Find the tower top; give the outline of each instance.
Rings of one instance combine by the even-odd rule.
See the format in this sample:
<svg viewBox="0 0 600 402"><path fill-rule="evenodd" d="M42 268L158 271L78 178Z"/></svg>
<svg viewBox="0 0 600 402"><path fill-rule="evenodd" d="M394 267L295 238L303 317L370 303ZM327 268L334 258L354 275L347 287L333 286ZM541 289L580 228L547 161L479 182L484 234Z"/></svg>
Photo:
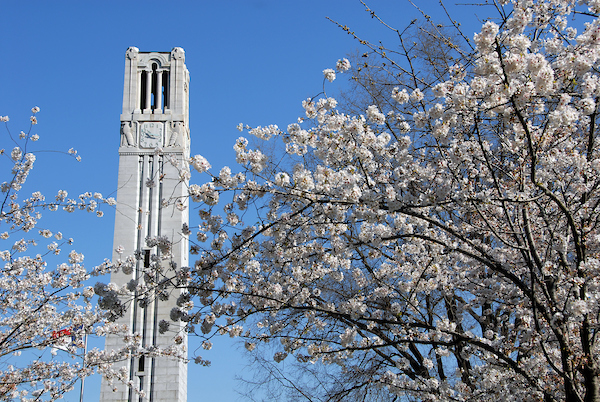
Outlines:
<svg viewBox="0 0 600 402"><path fill-rule="evenodd" d="M138 120L151 121L180 121L187 126L189 117L189 73L185 64L185 51L180 47L175 47L169 52L140 52L137 47L129 47L126 52L125 72L123 102L123 108L121 118L122 122Z"/></svg>
<svg viewBox="0 0 600 402"><path fill-rule="evenodd" d="M171 58L177 59L184 63L185 59L185 52L183 48L179 47L175 47L169 52L140 52L137 47L129 47L126 52L126 57L129 59L133 59L138 58L142 64L147 63L153 59L158 62L163 61L164 65L162 66L164 67L168 66Z"/></svg>
<svg viewBox="0 0 600 402"><path fill-rule="evenodd" d="M181 47L175 47L169 52L141 52L135 47L129 47L126 52L123 99L123 107L121 117L121 147L120 152L148 152L157 148L164 148L166 153L180 152L184 155L189 155L189 73L185 64L185 52Z"/></svg>

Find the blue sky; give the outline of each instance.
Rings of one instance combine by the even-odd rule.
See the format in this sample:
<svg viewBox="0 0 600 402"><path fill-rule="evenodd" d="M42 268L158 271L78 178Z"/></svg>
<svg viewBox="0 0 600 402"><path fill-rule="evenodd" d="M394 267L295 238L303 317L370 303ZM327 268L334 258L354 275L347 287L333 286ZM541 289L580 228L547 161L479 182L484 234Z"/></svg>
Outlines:
<svg viewBox="0 0 600 402"><path fill-rule="evenodd" d="M395 47L394 35L372 19L358 0L314 0L128 1L30 1L4 0L0 12L0 115L10 117L9 126L14 134L28 128L30 109L37 104L41 109L34 131L42 137L36 145L38 150L60 150L77 149L84 160L79 163L61 154L41 153L29 183L30 191L39 189L51 196L61 187L74 195L87 191L100 191L106 196L116 192L119 134L125 52L130 45L144 51L169 51L177 45L186 50L186 64L190 72L190 124L193 154L204 154L217 172L224 165L234 166L233 141L240 135L235 126L241 122L252 126L274 124L285 127L302 114L301 101L319 93L322 88L322 69L335 67L335 61L361 46L325 17L330 18L348 26L363 38L376 42L381 38L386 46ZM240 354L240 346L224 338L209 352L203 351L202 356L213 361L212 368L189 365L189 400L224 401L239 400L235 390L241 386L233 378L250 372ZM87 265L92 266L111 256L114 215L105 208L106 217L45 215L43 222L49 226L58 225L66 237L74 237L76 250L85 254ZM370 0L368 5L390 24L401 29L414 18L423 18L406 0ZM490 12L480 7L455 6L449 2L448 6L455 19L469 20L465 32L470 38L477 27L475 12ZM86 382L85 401L97 401L99 396L99 380L92 378ZM436 0L415 0L429 15L443 19ZM344 86L340 78L327 86L329 96ZM5 131L1 131L0 148L10 148ZM78 391L66 396L67 401L78 401ZM200 346L191 339L190 349Z"/></svg>

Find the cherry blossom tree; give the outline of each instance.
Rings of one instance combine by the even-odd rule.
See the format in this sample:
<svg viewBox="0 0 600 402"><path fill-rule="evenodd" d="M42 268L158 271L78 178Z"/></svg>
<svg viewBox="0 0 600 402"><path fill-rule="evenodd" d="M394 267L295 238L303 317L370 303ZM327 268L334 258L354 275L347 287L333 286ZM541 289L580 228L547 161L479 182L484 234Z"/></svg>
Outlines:
<svg viewBox="0 0 600 402"><path fill-rule="evenodd" d="M38 107L33 107L29 131L13 135L9 129L7 116L0 116L0 121L6 124L5 143L13 143L12 149L0 149L0 155L9 167L6 179L1 185L0 238L0 258L3 262L0 272L0 400L56 400L72 389L78 380L98 371L116 382L127 378L114 369L110 364L128 358L133 354L162 354L162 351L141 347L140 340L123 328L110 323L110 317L119 311L120 302L115 291L112 287L97 286L96 292L90 285L90 273L102 274L123 266L125 262L113 263L106 261L91 270L83 266L84 255L71 248L72 240L64 238L61 232L48 230L43 224L42 213L63 210L67 212L84 211L102 216L101 206L114 206L115 199L103 197L100 193L86 193L71 199L66 190L59 190L55 196L48 198L37 190L29 196L23 195L27 179L31 173L36 159L35 143L40 137L31 130L37 122ZM104 335L110 333L126 336L123 349L106 353L96 349L85 352L84 339L87 334ZM96 306L95 293L103 295L100 307ZM75 150L71 149L66 154L80 160Z"/></svg>
<svg viewBox="0 0 600 402"><path fill-rule="evenodd" d="M302 102L306 114L283 130L275 126L239 128L260 141L280 141L286 147L283 154L265 154L241 136L234 145L239 171L226 167L214 172L206 158L197 155L189 161L194 170L210 176L209 182L189 187L190 196L197 203L201 222L192 251L199 256L193 268L181 267L171 284L188 288L170 318L187 323L187 331L206 338L203 346L210 349L210 338L217 334L243 338L249 351L264 343L274 349L274 362L292 359L320 379L317 367L332 367L333 381L324 380L320 400L339 400L387 396L392 400L455 401L529 400L534 401L600 401L599 317L600 279L600 157L597 130L600 42L600 1L502 0L493 2L496 11L474 37L459 46L441 32L454 54L454 63L428 70L418 64L432 62L417 56L398 30L399 50L392 51L363 40L346 26L340 26L388 64L399 78L359 115L344 114L326 93ZM334 69L324 69L324 87L351 66L342 58ZM169 322L162 322L161 331L169 331Z"/></svg>

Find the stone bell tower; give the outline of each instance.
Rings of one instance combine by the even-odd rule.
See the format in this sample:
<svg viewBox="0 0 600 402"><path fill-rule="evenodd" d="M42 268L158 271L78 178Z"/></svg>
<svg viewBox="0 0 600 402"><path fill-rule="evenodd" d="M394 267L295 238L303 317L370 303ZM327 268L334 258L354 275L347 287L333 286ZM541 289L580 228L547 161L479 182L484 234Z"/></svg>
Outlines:
<svg viewBox="0 0 600 402"><path fill-rule="evenodd" d="M168 273L174 263L179 267L188 265L188 240L181 234L183 225L188 223L187 161L190 150L189 123L189 73L185 65L185 54L182 48L176 47L170 52L142 52L131 46L126 54L120 145L117 202L115 224L113 261L137 253L136 265L131 273L117 272L112 274L111 282L121 286L133 280L144 284L144 271L151 263L152 255L164 256L164 251L147 245L146 238L166 237L172 242L171 257L161 260L163 272ZM115 364L115 368L125 367L127 378L146 395L142 398L126 386L116 381L112 385L103 379L100 401L138 402L145 401L172 401L183 402L187 400L187 367L185 362L164 357L141 357L126 359ZM187 338L177 323L172 323L168 331L162 335L159 330L159 321L170 321L170 311L175 305L180 290L168 289L170 296L167 301L155 294L127 305L127 309L117 323L126 324L131 331L140 335L142 347L172 345L178 335L177 342L187 345ZM109 336L106 340L106 350L115 350L124 346L122 336Z"/></svg>

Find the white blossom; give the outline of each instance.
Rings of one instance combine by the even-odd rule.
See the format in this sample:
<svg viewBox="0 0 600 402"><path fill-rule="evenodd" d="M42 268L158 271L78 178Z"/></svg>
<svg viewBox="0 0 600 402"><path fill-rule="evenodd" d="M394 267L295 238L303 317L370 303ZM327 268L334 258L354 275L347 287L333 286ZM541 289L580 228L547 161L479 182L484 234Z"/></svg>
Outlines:
<svg viewBox="0 0 600 402"><path fill-rule="evenodd" d="M332 69L326 69L322 71L326 80L327 79L329 82L333 82L335 80L336 76L335 71Z"/></svg>
<svg viewBox="0 0 600 402"><path fill-rule="evenodd" d="M195 155L194 157L190 158L189 162L192 166L197 172L202 173L206 172L207 170L211 168L211 166L208 162L203 156L199 155Z"/></svg>
<svg viewBox="0 0 600 402"><path fill-rule="evenodd" d="M348 59L346 58L342 58L344 59L339 59L336 64L336 70L341 73L342 73L350 69L351 67L351 65Z"/></svg>

